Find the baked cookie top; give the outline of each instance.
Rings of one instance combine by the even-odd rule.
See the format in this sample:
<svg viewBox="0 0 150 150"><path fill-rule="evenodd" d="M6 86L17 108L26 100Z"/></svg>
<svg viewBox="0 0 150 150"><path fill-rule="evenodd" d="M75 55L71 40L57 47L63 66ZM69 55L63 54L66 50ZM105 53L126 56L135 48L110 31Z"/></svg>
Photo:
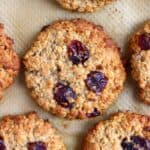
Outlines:
<svg viewBox="0 0 150 150"><path fill-rule="evenodd" d="M74 20L59 21L53 24L43 28L37 39L33 44L24 57L24 62L26 70L25 74L26 80L27 85L31 92L32 96L37 103L46 110L51 112L59 116L64 117L71 119L76 118L84 118L97 116L101 114L116 100L117 96L121 93L125 79L126 74L122 62L120 54L120 50L116 44L112 40L104 31L102 27L81 19L76 19Z"/></svg>
<svg viewBox="0 0 150 150"><path fill-rule="evenodd" d="M96 10L98 8L100 8L114 1L117 1L115 0L55 0L58 1L61 5L62 6L67 9L72 10L73 10L81 12L92 12Z"/></svg>
<svg viewBox="0 0 150 150"><path fill-rule="evenodd" d="M39 118L37 114L33 112L26 115L7 116L2 118L0 122L0 149L3 150L64 150L66 149L63 143L61 138L57 135L56 131L49 122Z"/></svg>
<svg viewBox="0 0 150 150"><path fill-rule="evenodd" d="M4 27L1 23L0 26L0 99L1 99L6 88L8 88L14 81L14 79L17 74L19 70L20 65L19 60L19 59L16 53L13 49L13 45L14 43L12 39L5 34L4 29Z"/></svg>
<svg viewBox="0 0 150 150"><path fill-rule="evenodd" d="M104 121L102 121L98 124L87 134L83 148L83 150L132 150L150 150L150 116L146 116L128 112L124 113L118 113L113 116L108 120Z"/></svg>
<svg viewBox="0 0 150 150"><path fill-rule="evenodd" d="M138 85L140 89L140 96L143 101L149 104L150 104L150 21L148 21L131 39L130 46L131 44L131 53L133 54L132 57L131 61L132 73L133 78L136 80Z"/></svg>

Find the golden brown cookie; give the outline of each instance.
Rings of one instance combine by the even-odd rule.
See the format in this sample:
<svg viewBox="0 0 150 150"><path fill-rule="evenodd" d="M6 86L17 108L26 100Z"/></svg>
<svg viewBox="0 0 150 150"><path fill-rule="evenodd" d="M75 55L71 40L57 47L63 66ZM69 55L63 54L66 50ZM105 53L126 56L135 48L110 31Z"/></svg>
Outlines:
<svg viewBox="0 0 150 150"><path fill-rule="evenodd" d="M100 8L117 0L55 0L58 1L61 5L61 6L67 9L81 12L92 12L96 10L98 8Z"/></svg>
<svg viewBox="0 0 150 150"><path fill-rule="evenodd" d="M108 120L102 121L98 124L91 130L90 130L85 139L84 145L83 146L83 150L150 150L150 116L146 116L134 113L127 112L125 113L118 113L114 115Z"/></svg>
<svg viewBox="0 0 150 150"><path fill-rule="evenodd" d="M26 115L7 116L3 117L0 121L0 150L66 150L61 138L57 135L56 131L49 122L38 117L39 116L35 113L30 113Z"/></svg>
<svg viewBox="0 0 150 150"><path fill-rule="evenodd" d="M27 86L30 89L31 95L36 102L43 108L48 111L58 116L65 117L70 119L79 118L86 118L98 116L105 112L116 99L121 92L123 88L124 83L126 74L123 65L120 54L120 50L116 44L105 32L101 26L94 25L94 24L85 20L79 19L60 21L53 24L43 28L43 29L33 44L24 57L24 62L26 70L25 74Z"/></svg>
<svg viewBox="0 0 150 150"><path fill-rule="evenodd" d="M131 44L131 53L133 54L131 59L132 75L133 77L137 82L139 89L140 87L139 94L142 100L148 104L150 104L150 21L148 21L131 39L130 46Z"/></svg>
<svg viewBox="0 0 150 150"><path fill-rule="evenodd" d="M5 34L4 29L4 27L1 23L0 25L0 99L2 98L3 94L7 87L8 88L14 81L14 79L18 73L19 69L19 59L16 53L13 49L13 45L14 43L12 39Z"/></svg>

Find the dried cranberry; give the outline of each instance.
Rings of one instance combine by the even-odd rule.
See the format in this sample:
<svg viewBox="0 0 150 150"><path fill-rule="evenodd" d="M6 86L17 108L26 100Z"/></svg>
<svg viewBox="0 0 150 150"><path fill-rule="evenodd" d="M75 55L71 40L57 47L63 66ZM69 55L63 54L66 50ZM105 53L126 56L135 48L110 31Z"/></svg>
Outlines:
<svg viewBox="0 0 150 150"><path fill-rule="evenodd" d="M97 109L96 107L92 113L88 113L87 116L88 117L90 118L91 117L101 116L99 115L101 114Z"/></svg>
<svg viewBox="0 0 150 150"><path fill-rule="evenodd" d="M121 144L121 145L123 149L124 150L133 150L134 148L134 144L130 142L126 142L126 139L124 139Z"/></svg>
<svg viewBox="0 0 150 150"><path fill-rule="evenodd" d="M45 143L40 141L38 142L32 142L28 143L27 148L28 146L28 150L46 150L47 149Z"/></svg>
<svg viewBox="0 0 150 150"><path fill-rule="evenodd" d="M2 137L0 137L0 150L6 150L6 146L5 145Z"/></svg>
<svg viewBox="0 0 150 150"><path fill-rule="evenodd" d="M83 63L89 59L90 54L88 49L84 44L77 40L72 40L74 41L71 41L70 45L69 43L67 50L68 48L68 55L69 59L73 62L72 63L77 65L81 63L83 64Z"/></svg>
<svg viewBox="0 0 150 150"><path fill-rule="evenodd" d="M102 92L102 91L105 87L108 81L107 77L105 77L105 76L102 72L96 71L92 71L87 75L87 79L85 81L88 88L90 90L98 94L101 92Z"/></svg>
<svg viewBox="0 0 150 150"><path fill-rule="evenodd" d="M69 102L72 101L75 99L76 99L76 95L72 88L68 85L65 85L61 83L57 83L54 89L54 98L57 102L57 103L63 107L67 108L71 108L70 109L73 107L74 102Z"/></svg>
<svg viewBox="0 0 150 150"><path fill-rule="evenodd" d="M139 36L139 40L138 45L140 46L141 50L149 50L150 48L150 33L143 33L143 34Z"/></svg>
<svg viewBox="0 0 150 150"><path fill-rule="evenodd" d="M131 136L130 141L127 140L127 138L124 138L121 144L121 145L123 149L124 150L150 150L150 140L143 138L139 136Z"/></svg>
<svg viewBox="0 0 150 150"><path fill-rule="evenodd" d="M150 150L150 140L147 140L146 143L146 147L147 145L148 150Z"/></svg>

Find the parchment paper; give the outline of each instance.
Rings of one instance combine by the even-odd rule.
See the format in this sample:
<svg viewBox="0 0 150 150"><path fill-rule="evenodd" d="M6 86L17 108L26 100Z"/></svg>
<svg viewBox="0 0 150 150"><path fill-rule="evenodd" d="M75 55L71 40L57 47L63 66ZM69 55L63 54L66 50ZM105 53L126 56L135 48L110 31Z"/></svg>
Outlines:
<svg viewBox="0 0 150 150"><path fill-rule="evenodd" d="M77 13L68 11L63 9L53 0L0 0L0 22L5 24L6 32L15 40L15 48L21 58L30 45L42 27L43 26L57 20L62 19L66 19L78 17L79 18L84 18L94 22L97 24L101 24L110 35L118 44L122 49L125 54L127 51L127 45L129 37L143 22L150 18L150 0L119 0L113 4L106 7L96 12L91 14L87 13ZM4 115L10 114L14 114L23 113L35 110L44 118L48 118L58 130L62 136L69 150L80 150L82 141L82 137L84 136L88 129L92 127L95 123L104 118L100 117L93 119L81 121L77 120L73 121L69 121L64 119L60 119L51 115L51 114L45 112L34 103L30 97L25 85L24 80L24 74L22 69L15 83L12 87L7 90L4 97L4 102L0 106L0 117ZM140 101L137 95L138 93L136 90L134 81L128 77L125 85L125 89L117 101L109 110L105 117L110 116L108 115L119 110L129 110L140 113L150 115L150 106L147 106Z"/></svg>

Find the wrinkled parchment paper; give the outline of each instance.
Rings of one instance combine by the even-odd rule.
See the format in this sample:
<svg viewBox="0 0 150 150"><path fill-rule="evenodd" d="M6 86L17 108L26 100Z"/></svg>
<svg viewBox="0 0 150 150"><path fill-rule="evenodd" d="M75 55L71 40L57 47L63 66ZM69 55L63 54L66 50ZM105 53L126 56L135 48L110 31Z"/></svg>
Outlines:
<svg viewBox="0 0 150 150"><path fill-rule="evenodd" d="M140 25L148 19L150 19L150 0L119 0L111 5L107 6L103 9L91 14L87 13L77 13L68 11L63 9L53 0L0 0L0 22L5 24L6 32L15 40L15 48L19 55L22 57L42 27L43 26L57 20L62 19L66 19L78 17L79 18L84 18L94 22L97 24L101 24L110 35L118 44L122 49L123 53L127 53L127 45L129 37ZM7 90L4 97L4 102L0 106L0 116L10 114L14 114L23 113L35 110L44 118L48 118L58 130L62 136L69 150L80 150L83 137L89 128L91 128L95 123L104 118L100 117L99 118L81 121L80 120L70 121L64 119L60 119L50 114L45 112L34 103L31 99L25 85L24 80L24 74L22 69L15 83L12 87ZM115 104L110 108L105 117L109 116L113 112L120 110L129 110L140 113L150 115L150 106L147 106L140 101L139 100L135 86L135 83L129 76L126 82L124 91L120 96Z"/></svg>

